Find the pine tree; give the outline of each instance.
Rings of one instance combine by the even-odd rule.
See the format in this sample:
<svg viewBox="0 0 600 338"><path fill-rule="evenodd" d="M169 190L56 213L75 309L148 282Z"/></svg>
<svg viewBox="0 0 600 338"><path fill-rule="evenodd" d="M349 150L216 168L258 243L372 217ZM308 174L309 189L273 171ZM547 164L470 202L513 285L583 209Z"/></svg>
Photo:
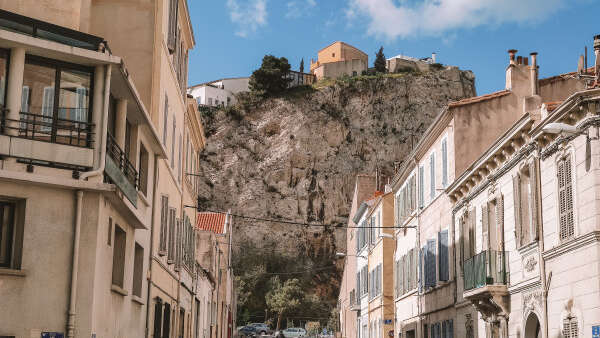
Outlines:
<svg viewBox="0 0 600 338"><path fill-rule="evenodd" d="M375 70L378 72L385 73L386 71L386 61L385 56L383 52L383 47L380 47L379 51L376 54L376 58L374 64Z"/></svg>
<svg viewBox="0 0 600 338"><path fill-rule="evenodd" d="M304 73L304 62L302 57L299 68L299 72L301 73Z"/></svg>

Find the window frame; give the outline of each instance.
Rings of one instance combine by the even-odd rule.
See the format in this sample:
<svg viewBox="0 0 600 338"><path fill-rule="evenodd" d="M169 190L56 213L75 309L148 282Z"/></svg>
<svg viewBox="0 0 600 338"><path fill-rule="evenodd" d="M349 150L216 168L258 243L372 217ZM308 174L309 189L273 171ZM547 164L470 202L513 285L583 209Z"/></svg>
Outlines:
<svg viewBox="0 0 600 338"><path fill-rule="evenodd" d="M6 206L12 209L12 215L10 221L10 234L9 253L6 261L0 265L0 269L21 270L24 235L26 200L22 199L10 198L4 198L0 197L0 206ZM0 222L3 222L3 209L0 209ZM1 244L1 238L0 240L0 246Z"/></svg>

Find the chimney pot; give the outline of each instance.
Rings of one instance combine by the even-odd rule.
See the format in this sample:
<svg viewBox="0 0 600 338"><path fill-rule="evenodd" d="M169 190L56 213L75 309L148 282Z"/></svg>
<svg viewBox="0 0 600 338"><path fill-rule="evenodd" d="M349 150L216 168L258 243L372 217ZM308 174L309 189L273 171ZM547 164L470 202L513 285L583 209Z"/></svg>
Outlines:
<svg viewBox="0 0 600 338"><path fill-rule="evenodd" d="M527 66L529 62L529 58L525 57L523 59L523 64Z"/></svg>
<svg viewBox="0 0 600 338"><path fill-rule="evenodd" d="M531 54L530 52L531 61L530 72L531 90L531 94L534 95L539 95L539 88L538 81L539 73L538 75L537 57L538 53L536 52L532 52Z"/></svg>
<svg viewBox="0 0 600 338"><path fill-rule="evenodd" d="M509 51L508 49L510 64L514 64L515 59L515 55L517 52L518 51L514 49L510 49Z"/></svg>
<svg viewBox="0 0 600 338"><path fill-rule="evenodd" d="M523 63L522 56L517 56L517 64L520 65Z"/></svg>

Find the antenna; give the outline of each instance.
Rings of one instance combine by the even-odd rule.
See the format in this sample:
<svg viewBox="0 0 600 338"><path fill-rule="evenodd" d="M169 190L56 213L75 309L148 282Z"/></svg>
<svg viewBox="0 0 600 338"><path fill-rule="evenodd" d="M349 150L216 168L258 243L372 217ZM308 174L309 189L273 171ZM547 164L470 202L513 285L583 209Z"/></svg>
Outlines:
<svg viewBox="0 0 600 338"><path fill-rule="evenodd" d="M588 55L587 46L585 46L584 59L584 74L587 74L588 65L587 58Z"/></svg>

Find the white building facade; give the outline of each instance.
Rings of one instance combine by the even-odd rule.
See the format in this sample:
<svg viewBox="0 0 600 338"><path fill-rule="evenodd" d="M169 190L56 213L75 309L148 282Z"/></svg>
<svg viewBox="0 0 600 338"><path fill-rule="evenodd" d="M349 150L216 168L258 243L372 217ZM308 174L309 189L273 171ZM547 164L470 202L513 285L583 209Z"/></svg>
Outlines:
<svg viewBox="0 0 600 338"><path fill-rule="evenodd" d="M188 88L188 93L194 97L199 105L210 106L228 106L236 103L236 99L235 94L249 91L249 77L242 77L238 78L227 78L201 84Z"/></svg>

